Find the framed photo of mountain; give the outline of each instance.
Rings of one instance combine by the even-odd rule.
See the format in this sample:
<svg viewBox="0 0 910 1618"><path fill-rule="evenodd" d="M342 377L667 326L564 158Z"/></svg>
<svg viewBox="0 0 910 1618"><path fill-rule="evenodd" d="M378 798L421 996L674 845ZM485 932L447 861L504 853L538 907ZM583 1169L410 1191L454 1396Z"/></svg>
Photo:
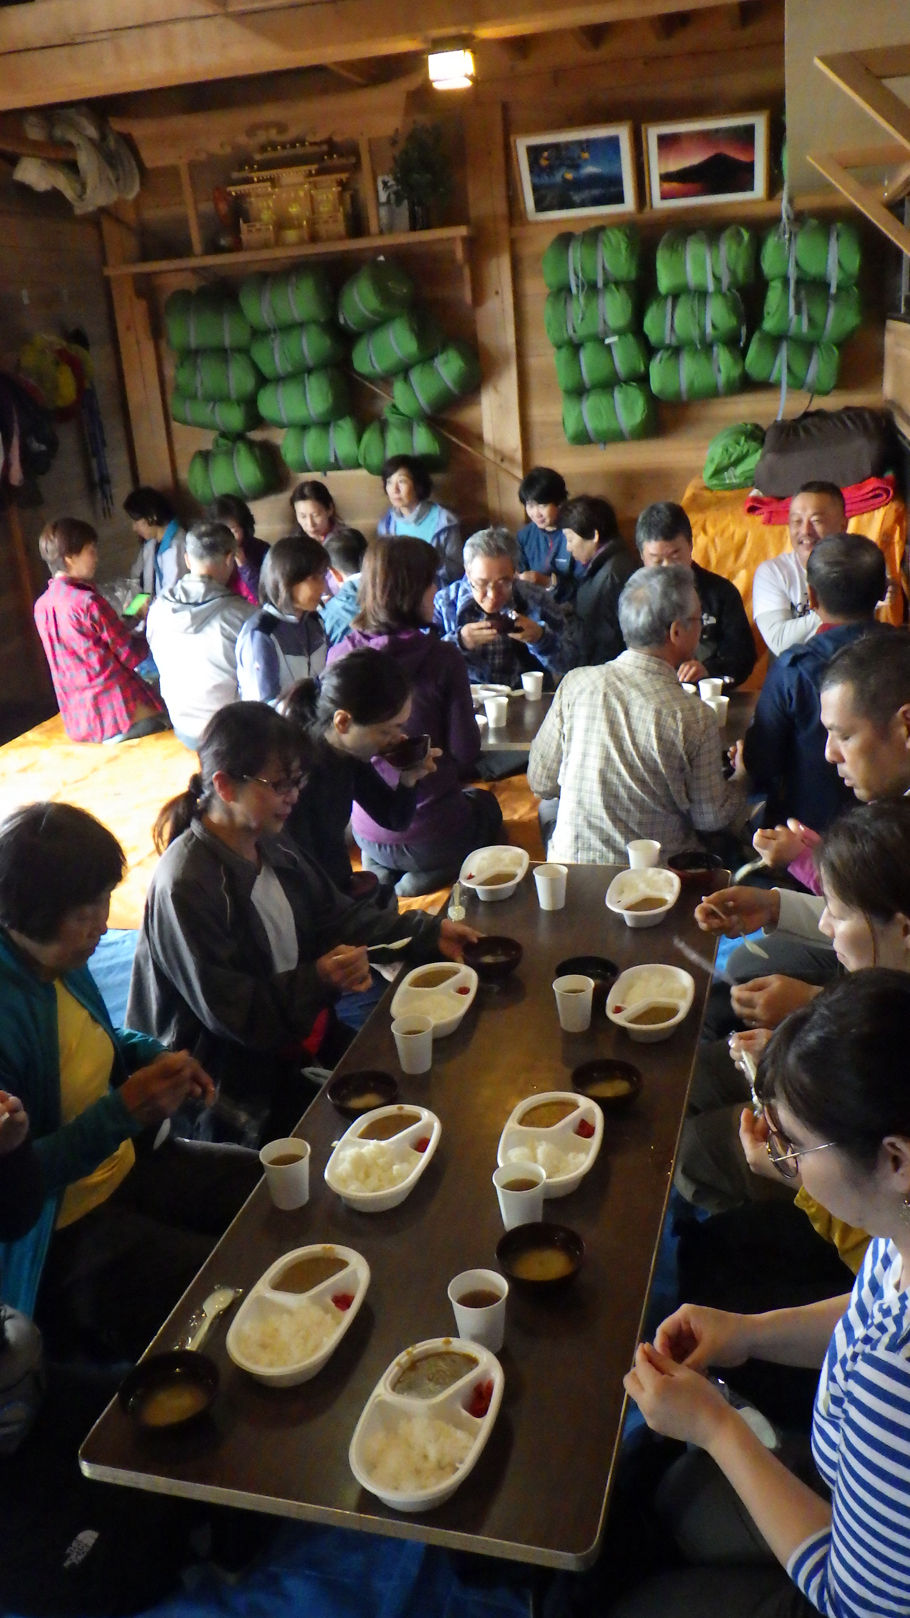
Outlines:
<svg viewBox="0 0 910 1618"><path fill-rule="evenodd" d="M553 220L636 212L637 196L631 122L583 129L570 129L516 138L516 153L527 220Z"/></svg>
<svg viewBox="0 0 910 1618"><path fill-rule="evenodd" d="M768 186L768 112L762 112L648 125L643 127L643 142L650 208L670 209L698 204L725 203L767 198Z"/></svg>

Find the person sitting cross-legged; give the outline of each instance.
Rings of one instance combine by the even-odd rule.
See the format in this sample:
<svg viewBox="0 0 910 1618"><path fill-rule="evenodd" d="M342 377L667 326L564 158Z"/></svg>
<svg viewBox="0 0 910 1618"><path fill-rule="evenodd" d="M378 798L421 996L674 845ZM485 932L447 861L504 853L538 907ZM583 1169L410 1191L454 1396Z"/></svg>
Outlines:
<svg viewBox="0 0 910 1618"><path fill-rule="evenodd" d="M464 546L465 577L438 592L435 599L435 621L441 625L444 639L457 645L466 662L470 681L478 683L502 683L518 689L523 673L542 669L547 687L555 685L566 668L563 646L564 619L547 592L537 584L525 582L517 575L518 549L512 534L505 527L492 527L473 534Z"/></svg>

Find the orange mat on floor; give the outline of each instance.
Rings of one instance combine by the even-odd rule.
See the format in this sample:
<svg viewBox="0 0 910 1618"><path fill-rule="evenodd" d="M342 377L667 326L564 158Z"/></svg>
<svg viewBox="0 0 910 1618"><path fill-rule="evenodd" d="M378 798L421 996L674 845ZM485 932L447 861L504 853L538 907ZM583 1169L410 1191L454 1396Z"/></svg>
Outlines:
<svg viewBox="0 0 910 1618"><path fill-rule="evenodd" d="M77 744L67 740L59 714L0 748L0 817L25 804L46 800L71 803L92 813L115 834L124 849L128 864L127 875L112 899L110 926L117 928L137 928L141 922L145 895L157 858L152 841L152 826L163 804L184 789L198 762L169 731L118 744ZM537 860L543 857L537 824L536 806L523 775L492 785L502 806L508 840L526 848ZM402 908L437 909L446 895L442 892L402 903Z"/></svg>

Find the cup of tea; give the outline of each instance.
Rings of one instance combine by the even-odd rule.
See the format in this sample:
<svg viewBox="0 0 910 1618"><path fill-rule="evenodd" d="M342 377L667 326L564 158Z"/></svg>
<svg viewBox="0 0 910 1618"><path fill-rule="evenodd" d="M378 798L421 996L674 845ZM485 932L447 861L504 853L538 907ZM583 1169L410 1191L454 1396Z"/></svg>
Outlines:
<svg viewBox="0 0 910 1618"><path fill-rule="evenodd" d="M707 705L711 707L716 716L721 727L725 726L727 722L729 705L729 698L723 695L720 695L707 699Z"/></svg>
<svg viewBox="0 0 910 1618"><path fill-rule="evenodd" d="M487 697L484 702L485 715L491 728L500 728L506 725L508 717L508 698L500 695Z"/></svg>
<svg viewBox="0 0 910 1618"><path fill-rule="evenodd" d="M724 682L722 678L714 677L706 677L698 680L698 689L700 697L705 701L711 698L720 696L723 692Z"/></svg>
<svg viewBox="0 0 910 1618"><path fill-rule="evenodd" d="M526 699L531 702L541 701L544 677L542 672L534 671L522 673L521 680Z"/></svg>
<svg viewBox="0 0 910 1618"><path fill-rule="evenodd" d="M568 974L554 979L553 986L560 1025L563 1031L572 1033L586 1031L591 1024L594 982L592 978L578 974Z"/></svg>
<svg viewBox="0 0 910 1618"><path fill-rule="evenodd" d="M293 1137L277 1138L263 1146L259 1153L259 1158L263 1167L272 1202L276 1208L287 1211L303 1207L309 1200L309 1170L310 1146L306 1141Z"/></svg>
<svg viewBox="0 0 910 1618"><path fill-rule="evenodd" d="M505 1229L509 1230L519 1225L542 1220L546 1171L538 1164L532 1161L513 1161L497 1168L492 1177Z"/></svg>
<svg viewBox="0 0 910 1618"><path fill-rule="evenodd" d="M416 1075L428 1072L432 1066L433 1022L427 1015L409 1014L396 1019L392 1023L392 1031L400 1065L406 1074Z"/></svg>
<svg viewBox="0 0 910 1618"><path fill-rule="evenodd" d="M499 1273L484 1269L474 1269L459 1273L449 1284L447 1292L455 1316L457 1335L486 1347L494 1353L500 1350L504 1342L506 1305L509 1289L507 1281Z"/></svg>
<svg viewBox="0 0 910 1618"><path fill-rule="evenodd" d="M555 911L565 907L568 867L561 864L548 862L537 866L533 872L541 910Z"/></svg>
<svg viewBox="0 0 910 1618"><path fill-rule="evenodd" d="M661 853L661 843L653 839L637 839L627 843L627 855L630 869L640 869L657 867L660 861Z"/></svg>

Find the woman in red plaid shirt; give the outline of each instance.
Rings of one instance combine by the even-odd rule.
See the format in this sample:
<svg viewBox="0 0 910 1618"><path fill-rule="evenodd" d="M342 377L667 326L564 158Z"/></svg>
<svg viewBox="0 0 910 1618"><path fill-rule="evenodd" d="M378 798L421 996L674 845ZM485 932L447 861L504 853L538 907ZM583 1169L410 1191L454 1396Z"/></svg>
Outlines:
<svg viewBox="0 0 910 1618"><path fill-rule="evenodd" d="M144 637L130 634L112 607L91 582L98 566L97 532L85 521L63 517L46 525L39 538L39 551L51 574L50 586L34 605L35 621L50 668L57 699L67 736L77 742L120 741L168 727L161 699L135 670L149 657Z"/></svg>

